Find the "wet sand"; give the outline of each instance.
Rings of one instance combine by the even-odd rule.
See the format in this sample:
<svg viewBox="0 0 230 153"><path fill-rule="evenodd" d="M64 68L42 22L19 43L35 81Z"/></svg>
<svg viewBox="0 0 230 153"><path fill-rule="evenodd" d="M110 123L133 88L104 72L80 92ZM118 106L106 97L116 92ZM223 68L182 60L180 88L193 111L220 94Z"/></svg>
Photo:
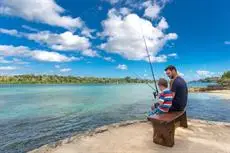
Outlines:
<svg viewBox="0 0 230 153"><path fill-rule="evenodd" d="M175 144L173 148L164 147L159 145L154 144L152 140L153 131L152 126L149 122L138 121L134 121L111 125L102 127L97 129L93 132L88 133L80 136L76 136L71 138L60 141L53 145L47 145L37 149L30 153L162 153L199 153L197 152L206 153L230 153L230 123L211 122L196 120L190 120L189 123L189 129L179 128L176 129L175 138Z"/></svg>

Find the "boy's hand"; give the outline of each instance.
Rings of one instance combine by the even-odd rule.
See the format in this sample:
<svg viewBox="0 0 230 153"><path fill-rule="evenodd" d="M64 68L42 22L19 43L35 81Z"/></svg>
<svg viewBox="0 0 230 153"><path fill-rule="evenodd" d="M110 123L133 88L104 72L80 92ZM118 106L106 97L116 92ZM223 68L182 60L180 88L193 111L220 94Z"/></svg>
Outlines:
<svg viewBox="0 0 230 153"><path fill-rule="evenodd" d="M158 104L163 105L163 102L161 101L158 102L160 103Z"/></svg>
<svg viewBox="0 0 230 153"><path fill-rule="evenodd" d="M154 110L155 109L155 105L152 105L151 108L151 110Z"/></svg>

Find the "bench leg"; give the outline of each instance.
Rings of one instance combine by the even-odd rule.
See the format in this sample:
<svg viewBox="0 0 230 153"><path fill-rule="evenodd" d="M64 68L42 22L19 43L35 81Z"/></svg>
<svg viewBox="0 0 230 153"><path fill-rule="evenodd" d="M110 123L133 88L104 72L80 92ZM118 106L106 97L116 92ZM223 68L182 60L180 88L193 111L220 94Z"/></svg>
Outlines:
<svg viewBox="0 0 230 153"><path fill-rule="evenodd" d="M154 143L169 147L173 147L174 143L175 126L174 122L170 122L172 123L164 124L156 124L155 122L154 126L153 124L154 128L153 141Z"/></svg>
<svg viewBox="0 0 230 153"><path fill-rule="evenodd" d="M186 128L188 128L187 120L187 116L185 111L184 113L181 117L180 122L180 126Z"/></svg>

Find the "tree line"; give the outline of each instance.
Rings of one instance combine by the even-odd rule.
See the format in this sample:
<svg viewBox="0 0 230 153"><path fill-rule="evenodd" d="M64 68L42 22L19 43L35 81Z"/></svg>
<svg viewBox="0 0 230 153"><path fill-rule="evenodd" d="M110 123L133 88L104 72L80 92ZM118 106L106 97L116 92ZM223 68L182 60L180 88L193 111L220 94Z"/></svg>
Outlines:
<svg viewBox="0 0 230 153"><path fill-rule="evenodd" d="M70 76L49 75L48 75L16 75L12 76L0 76L0 84L88 84L93 83L98 84L96 83L104 84L108 84L117 83L121 84L126 83L150 83L154 82L152 80L135 78L128 77L120 78L106 78L90 77Z"/></svg>
<svg viewBox="0 0 230 153"><path fill-rule="evenodd" d="M220 84L223 86L228 87L230 87L230 71L226 71L221 77L218 82Z"/></svg>

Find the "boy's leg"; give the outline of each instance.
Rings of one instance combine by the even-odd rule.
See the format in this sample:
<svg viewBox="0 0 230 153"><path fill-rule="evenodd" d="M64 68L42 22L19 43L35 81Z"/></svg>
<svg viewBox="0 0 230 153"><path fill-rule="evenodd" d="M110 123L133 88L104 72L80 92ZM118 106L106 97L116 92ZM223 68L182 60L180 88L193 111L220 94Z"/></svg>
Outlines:
<svg viewBox="0 0 230 153"><path fill-rule="evenodd" d="M163 114L166 113L157 108L156 110L156 114Z"/></svg>
<svg viewBox="0 0 230 153"><path fill-rule="evenodd" d="M153 110L148 112L146 116L151 116L157 113L157 109L155 109Z"/></svg>

